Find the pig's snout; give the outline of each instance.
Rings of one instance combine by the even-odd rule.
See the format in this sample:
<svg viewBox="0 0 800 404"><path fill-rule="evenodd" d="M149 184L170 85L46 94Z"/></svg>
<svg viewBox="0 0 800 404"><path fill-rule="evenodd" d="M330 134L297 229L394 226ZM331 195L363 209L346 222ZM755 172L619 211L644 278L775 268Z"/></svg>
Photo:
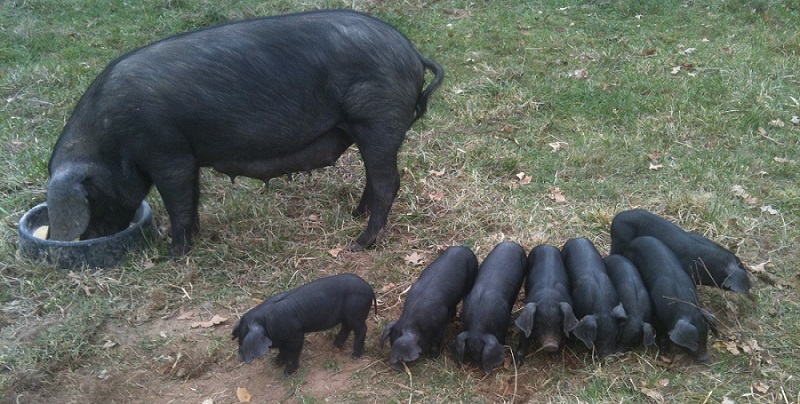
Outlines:
<svg viewBox="0 0 800 404"><path fill-rule="evenodd" d="M552 338L545 338L542 342L542 347L541 349L546 352L554 352L558 350L559 346L559 341L555 338L550 337Z"/></svg>

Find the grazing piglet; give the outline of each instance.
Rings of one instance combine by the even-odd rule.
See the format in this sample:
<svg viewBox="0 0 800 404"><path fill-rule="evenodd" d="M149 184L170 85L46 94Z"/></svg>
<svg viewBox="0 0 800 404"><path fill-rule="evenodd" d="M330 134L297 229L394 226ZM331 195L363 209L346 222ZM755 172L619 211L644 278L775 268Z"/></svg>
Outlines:
<svg viewBox="0 0 800 404"><path fill-rule="evenodd" d="M668 337L674 343L688 350L690 354L700 361L707 361L709 357L706 346L709 324L713 329L715 321L712 315L699 307L695 284L686 272L672 250L657 238L646 236L636 238L627 245L625 256L636 266L651 297L656 320L656 328L660 340L664 341Z"/></svg>
<svg viewBox="0 0 800 404"><path fill-rule="evenodd" d="M598 355L602 357L612 353L616 350L616 340L619 330L620 323L626 319L626 313L606 272L605 265L601 256L591 241L585 238L576 238L567 241L562 248L562 255L570 283L575 315L580 319L578 326L573 330L573 334L590 349L594 347Z"/></svg>
<svg viewBox="0 0 800 404"><path fill-rule="evenodd" d="M640 209L635 209L621 212L614 217L611 226L611 254L623 254L631 241L637 237L650 236L657 238L665 244L675 253L682 267L691 277L698 284L718 287L740 293L747 294L752 285L751 281L744 266L737 256L723 247L698 234L686 232L678 226L650 212Z"/></svg>
<svg viewBox="0 0 800 404"><path fill-rule="evenodd" d="M244 176L268 181L276 176L330 166L353 144L358 147L366 169L365 189L353 214L370 216L366 229L350 247L351 251L366 248L381 237L400 183L396 157L409 127L426 112L429 97L445 77L441 66L420 53L404 35L385 22L356 11L323 10L240 21L176 35L132 51L111 62L94 80L75 107L54 148L49 163L47 194L50 240L88 239L111 234L127 228L141 202L154 184L162 198L171 224L171 255L186 254L198 228L199 168L210 167L231 177ZM434 77L425 89L425 70L432 70Z"/></svg>
<svg viewBox="0 0 800 404"><path fill-rule="evenodd" d="M607 273L613 284L625 311L627 319L620 325L619 334L617 340L617 347L624 349L628 349L642 345L650 346L655 344L655 331L652 325L652 305L650 296L636 267L625 256L613 254L604 258Z"/></svg>
<svg viewBox="0 0 800 404"><path fill-rule="evenodd" d="M497 245L485 259L479 268L477 278L471 292L464 299L461 317L464 331L459 334L454 343L454 357L460 365L466 357L481 365L485 373L490 373L492 369L503 364L505 337L510 324L512 307L517 297L525 275L526 257L524 249L518 244L511 242L504 242Z"/></svg>
<svg viewBox="0 0 800 404"><path fill-rule="evenodd" d="M447 325L455 315L457 305L473 286L478 269L477 259L471 249L467 247L456 246L447 248L444 253L423 270L417 281L411 287L407 295L402 314L397 322L389 322L381 337L380 343L381 349L388 337L391 345L391 367L399 371L401 363L415 361L424 351L434 357L438 357L442 341Z"/></svg>
<svg viewBox="0 0 800 404"><path fill-rule="evenodd" d="M266 300L244 314L232 332L233 339L238 339L239 347L238 359L248 364L268 353L271 348L276 348L280 351L277 358L279 364L285 364L285 374L293 374L297 369L305 333L326 330L341 323L341 328L334 341L334 346L342 347L352 330L354 337L353 359L362 356L367 328L365 321L375 300L374 293L370 285L355 274L339 274L315 280L292 290L281 293Z"/></svg>
<svg viewBox="0 0 800 404"><path fill-rule="evenodd" d="M526 303L515 324L524 333L519 336L519 345L516 357L521 364L528 351L529 346L532 341L543 350L549 352L557 351L562 345L564 340L574 328L578 325L578 321L573 312L570 294L569 278L566 273L561 255L561 251L556 247L548 245L539 245L530 251L527 261L528 269L525 283Z"/></svg>

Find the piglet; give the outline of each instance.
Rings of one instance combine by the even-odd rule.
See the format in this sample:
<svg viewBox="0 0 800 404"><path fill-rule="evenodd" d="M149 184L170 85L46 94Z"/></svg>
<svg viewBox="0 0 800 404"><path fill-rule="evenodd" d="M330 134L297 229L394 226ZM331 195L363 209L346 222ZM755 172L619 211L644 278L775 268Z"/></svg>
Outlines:
<svg viewBox="0 0 800 404"><path fill-rule="evenodd" d="M362 355L367 328L366 321L371 307L375 301L374 291L368 283L355 274L339 274L315 280L292 290L281 293L266 300L243 315L232 333L233 339L238 339L239 347L237 359L248 364L268 353L271 347L279 349L278 360L279 365L285 363L285 374L292 374L297 370L299 357L304 341L304 333L329 329L341 323L341 328L334 340L334 346L342 347L352 330L355 338L352 358L358 358Z"/></svg>
<svg viewBox="0 0 800 404"><path fill-rule="evenodd" d="M477 278L471 292L464 299L462 310L463 331L457 337L454 343L454 357L460 365L463 361L465 356L480 364L485 372L489 373L504 362L504 347L507 330L511 322L511 311L520 289L525 275L526 257L524 249L518 244L511 242L504 242L497 245L485 259L479 268Z"/></svg>
<svg viewBox="0 0 800 404"><path fill-rule="evenodd" d="M680 262L671 249L657 238L646 236L636 238L628 244L624 255L637 267L642 279L650 294L656 319L656 329L662 341L668 336L669 340L685 349L699 361L707 361L709 357L706 346L709 324L714 328L715 321L712 315L699 307L695 284L682 267Z"/></svg>
<svg viewBox="0 0 800 404"><path fill-rule="evenodd" d="M556 247L549 245L539 245L530 251L527 261L528 269L525 283L526 299L526 304L515 322L516 326L524 333L519 336L519 344L516 358L521 363L528 351L530 343L534 342L543 350L549 352L556 352L562 345L564 340L579 323L572 310L572 300L569 293L569 279L566 273L561 255L561 251Z"/></svg>
<svg viewBox="0 0 800 404"><path fill-rule="evenodd" d="M652 303L648 292L636 267L623 255L613 254L604 258L607 273L613 284L626 313L627 318L620 326L617 342L618 348L627 349L642 345L651 346L655 344L655 331L652 325Z"/></svg>
<svg viewBox="0 0 800 404"><path fill-rule="evenodd" d="M402 314L396 322L389 322L381 337L380 343L381 349L388 337L392 348L390 362L393 369L400 370L401 363L414 361L424 352L433 357L438 357L446 326L455 316L457 305L471 289L474 283L478 269L478 261L471 249L459 245L447 248L444 253L423 270L418 279L411 287L407 295Z"/></svg>
<svg viewBox="0 0 800 404"><path fill-rule="evenodd" d="M620 323L626 319L626 313L606 272L605 265L601 256L591 241L585 238L576 238L567 241L562 248L562 255L570 283L575 314L580 320L578 325L572 333L590 349L594 347L598 355L602 357L612 353L616 350L616 340L619 330Z"/></svg>
<svg viewBox="0 0 800 404"><path fill-rule="evenodd" d="M686 232L676 225L650 212L640 209L636 209L621 212L614 217L611 226L611 254L623 254L627 246L633 239L643 236L651 236L657 238L670 248L676 255L683 269L689 274L696 284L718 287L740 293L747 294L752 285L751 281L744 266L738 257L723 247L698 234Z"/></svg>

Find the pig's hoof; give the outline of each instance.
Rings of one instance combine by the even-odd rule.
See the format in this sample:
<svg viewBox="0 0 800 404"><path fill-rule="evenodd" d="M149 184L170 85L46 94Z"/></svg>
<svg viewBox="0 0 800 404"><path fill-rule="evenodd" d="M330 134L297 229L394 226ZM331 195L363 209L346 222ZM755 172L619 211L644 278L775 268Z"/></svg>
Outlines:
<svg viewBox="0 0 800 404"><path fill-rule="evenodd" d="M356 242L352 242L347 248L347 251L352 252L360 252L365 250L365 247L360 244Z"/></svg>

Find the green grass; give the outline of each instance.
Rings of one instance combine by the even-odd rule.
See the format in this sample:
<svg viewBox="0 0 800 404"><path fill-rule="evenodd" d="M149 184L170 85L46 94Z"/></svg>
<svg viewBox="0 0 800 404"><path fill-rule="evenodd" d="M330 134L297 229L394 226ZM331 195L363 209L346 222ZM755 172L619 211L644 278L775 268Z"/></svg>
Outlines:
<svg viewBox="0 0 800 404"><path fill-rule="evenodd" d="M0 166L5 167L0 183L0 393L0 402L116 402L121 401L236 402L236 387L247 387L255 401L600 402L692 402L799 402L800 278L798 274L800 126L790 121L800 113L800 9L790 0L711 0L672 2L649 0L438 2L246 0L224 4L204 0L56 1L0 1ZM369 12L400 28L423 52L446 67L446 82L433 96L428 115L413 127L399 157L402 182L384 242L365 252L333 255L328 251L349 244L367 223L349 215L361 195L364 173L357 151L346 152L335 167L272 182L269 187L241 177L233 186L226 177L205 169L202 174L201 233L188 257L167 258L168 239L110 271L75 273L51 270L16 256L16 226L22 214L45 198L48 157L77 99L109 61L128 51L171 34L231 20L308 9L346 6ZM597 360L575 344L558 357L530 356L523 365L486 374L474 368L458 368L448 354L411 365L408 373L388 369L388 348L377 349L382 326L400 316L404 291L422 270L403 259L415 251L429 264L443 246L466 243L482 258L500 240L517 241L529 249L540 243L562 244L571 237L588 237L606 252L610 220L618 211L642 206L729 247L751 266L767 263L750 299L702 287L702 302L721 319L721 336L710 338L711 363L701 365L649 349ZM380 301L378 315L370 320L365 359L353 362L348 351L329 348L331 333L308 339L296 378L286 378L269 358L249 366L238 366L229 326L259 299L325 275L354 271L372 284ZM214 329L192 329L189 324L217 313L230 319ZM155 191L150 197L159 225L169 225L163 206ZM522 185L515 176L523 171L531 181ZM192 320L177 320L186 310L194 313ZM737 196L733 187L742 187L750 197ZM553 201L556 187L566 200ZM508 342L516 347L515 331Z"/></svg>

